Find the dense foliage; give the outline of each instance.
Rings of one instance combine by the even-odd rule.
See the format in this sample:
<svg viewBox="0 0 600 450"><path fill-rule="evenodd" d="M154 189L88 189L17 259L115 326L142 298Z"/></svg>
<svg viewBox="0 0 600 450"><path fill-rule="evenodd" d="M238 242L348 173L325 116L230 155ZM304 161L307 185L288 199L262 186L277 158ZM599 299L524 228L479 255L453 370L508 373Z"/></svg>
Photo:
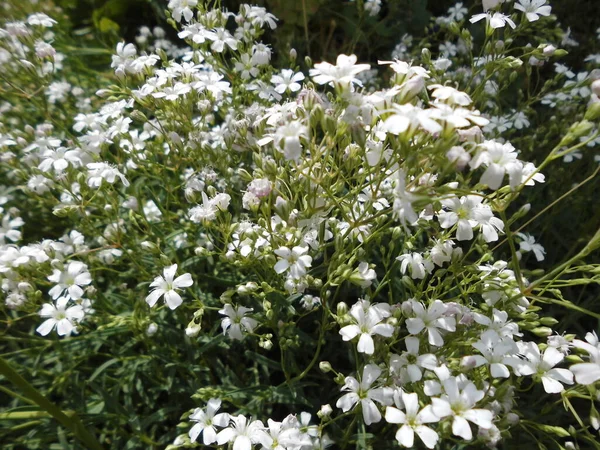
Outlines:
<svg viewBox="0 0 600 450"><path fill-rule="evenodd" d="M231 447L235 450L349 448L598 448L600 347L597 335L600 229L595 201L600 158L600 54L594 53L600 33L578 25L575 39L568 29L569 12L545 0L486 0L428 7L426 2L385 0L266 2L270 8L212 0L105 2L85 10L86 2L3 2L0 29L0 293L2 317L0 373L0 440L6 449ZM106 48L121 32L129 39Z"/></svg>

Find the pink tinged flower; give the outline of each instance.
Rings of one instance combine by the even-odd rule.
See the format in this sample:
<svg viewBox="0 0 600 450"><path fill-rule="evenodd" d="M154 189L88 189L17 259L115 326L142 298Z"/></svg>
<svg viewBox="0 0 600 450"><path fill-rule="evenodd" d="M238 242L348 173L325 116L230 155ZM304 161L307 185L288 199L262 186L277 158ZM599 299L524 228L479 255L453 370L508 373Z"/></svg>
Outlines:
<svg viewBox="0 0 600 450"><path fill-rule="evenodd" d="M293 279L299 279L308 273L306 269L311 267L313 258L306 254L309 248L305 247L295 246L291 250L287 247L283 246L273 252L280 257L279 261L274 265L275 272L279 274L289 271L289 276Z"/></svg>
<svg viewBox="0 0 600 450"><path fill-rule="evenodd" d="M155 289L146 297L146 301L150 307L153 307L159 299L163 296L166 304L172 311L182 304L183 301L181 297L177 292L179 289L191 286L193 282L191 274L187 273L176 278L174 278L177 270L177 264L174 264L163 269L163 276L157 276L149 286Z"/></svg>
<svg viewBox="0 0 600 450"><path fill-rule="evenodd" d="M473 436L469 421L484 429L488 429L492 427L493 414L490 410L484 409L475 409L474 407L484 396L484 392L477 390L476 386L470 381L460 391L456 377L450 377L442 381L445 394L440 398L432 398L432 408L435 415L441 418L453 416L452 430L453 434L467 440L471 440Z"/></svg>
<svg viewBox="0 0 600 450"><path fill-rule="evenodd" d="M228 316L222 319L221 326L224 334L228 334L233 339L238 340L242 340L244 331L252 333L259 323L256 320L245 316L246 313L254 311L253 309L240 306L235 308L230 304L226 304L223 309L219 310L220 314Z"/></svg>
<svg viewBox="0 0 600 450"><path fill-rule="evenodd" d="M380 368L373 364L368 364L363 368L362 378L360 382L353 377L346 377L342 391L350 391L338 399L335 406L346 412L352 409L360 403L362 409L362 413L366 426L381 421L381 414L374 401L383 404L391 404L392 396L392 391L388 388L375 388L371 389L372 384L378 379L382 372Z"/></svg>
<svg viewBox="0 0 600 450"><path fill-rule="evenodd" d="M599 380L600 380L600 345L596 332L586 333L586 341L576 340L573 341L573 346L587 352L590 358L590 363L581 363L573 365L569 368L575 377L575 381L579 384L584 385L589 385Z"/></svg>
<svg viewBox="0 0 600 450"><path fill-rule="evenodd" d="M57 284L48 291L54 300L64 294L68 298L75 300L80 299L83 295L84 291L82 287L90 284L92 280L87 267L84 263L76 261L71 261L63 271L56 269L53 270L53 274L48 276L48 280Z"/></svg>
<svg viewBox="0 0 600 450"><path fill-rule="evenodd" d="M357 348L358 352L370 355L374 353L374 342L372 336L377 335L388 337L392 337L394 330L394 326L387 324L380 324L383 318L374 305L365 309L360 302L351 307L350 315L355 319L356 323L343 327L339 332L345 342L353 339L357 336L360 336Z"/></svg>
<svg viewBox="0 0 600 450"><path fill-rule="evenodd" d="M233 450L251 450L252 446L260 442L264 433L264 425L260 420L248 422L248 419L242 415L237 416L231 416L230 426L226 428L218 433L217 438L217 444L220 446L229 443L233 443Z"/></svg>
<svg viewBox="0 0 600 450"><path fill-rule="evenodd" d="M439 422L439 418L434 414L430 405L425 406L423 409L419 410L419 401L417 393L408 393L402 392L402 401L404 404L405 412L395 407L391 407L386 408L385 419L388 423L399 424L403 425L398 430L395 436L399 444L404 447L413 448L414 444L414 435L416 433L427 448L432 449L434 448L439 438L438 434L432 429L424 424Z"/></svg>
<svg viewBox="0 0 600 450"><path fill-rule="evenodd" d="M81 305L72 306L67 308L69 297L61 297L56 300L56 304L48 303L44 304L38 315L44 318L48 318L35 330L43 336L47 335L56 327L58 336L69 336L73 333L76 333L76 324L84 318L84 311Z"/></svg>
<svg viewBox="0 0 600 450"><path fill-rule="evenodd" d="M408 382L416 382L421 380L422 376L422 368L430 370L434 370L438 365L436 356L432 354L419 355L419 338L412 336L407 336L405 340L407 351L400 355L393 354L390 359L390 371L394 374L398 374L403 381Z"/></svg>
<svg viewBox="0 0 600 450"><path fill-rule="evenodd" d="M191 422L196 422L189 432L189 436L192 443L196 442L196 441L201 432L204 445L209 445L215 443L217 440L217 434L216 427L224 428L228 426L230 419L229 414L225 413L216 414L222 404L220 399L213 398L208 401L206 410L196 408L190 417Z"/></svg>
<svg viewBox="0 0 600 450"><path fill-rule="evenodd" d="M446 317L445 314L447 310L446 304L439 300L433 301L426 312L423 305L424 304L411 300L412 311L417 317L406 319L406 325L410 334L415 335L420 334L423 330L427 330L428 336L428 342L432 345L440 347L445 343L440 330L452 332L456 330L455 326L456 322L454 317Z"/></svg>
<svg viewBox="0 0 600 450"><path fill-rule="evenodd" d="M529 22L533 22L539 20L540 16L549 16L551 13L551 6L546 4L546 0L518 0L515 4L515 9L524 12Z"/></svg>

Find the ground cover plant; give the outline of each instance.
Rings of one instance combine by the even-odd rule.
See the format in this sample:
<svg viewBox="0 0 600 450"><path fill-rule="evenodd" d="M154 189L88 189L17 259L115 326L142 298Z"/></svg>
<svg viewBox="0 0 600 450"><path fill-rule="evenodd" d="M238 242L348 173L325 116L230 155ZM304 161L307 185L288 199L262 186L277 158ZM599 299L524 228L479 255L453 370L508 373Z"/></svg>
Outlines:
<svg viewBox="0 0 600 450"><path fill-rule="evenodd" d="M242 4L233 9L218 1L172 0L165 2L165 27L141 26L132 41L119 41L111 51L85 41L87 34L73 29L65 10L49 2L4 2L0 29L0 293L2 317L0 368L0 439L4 449L124 449L229 448L234 449L541 448L598 449L600 360L598 295L600 232L595 198L600 160L600 53L583 53L549 0L487 0L452 4L442 15L426 14L422 34L398 36L397 46L362 60L351 50L374 35L366 32L344 44L331 39L326 48L340 50L333 58L317 58L307 21L320 2L294 2L303 19L297 26L307 37L303 50L288 46L295 39L277 34L282 21L263 6ZM366 27L390 20L397 1L361 0L345 3ZM112 33L120 28L97 17L97 24ZM424 11L425 1L410 11Z"/></svg>

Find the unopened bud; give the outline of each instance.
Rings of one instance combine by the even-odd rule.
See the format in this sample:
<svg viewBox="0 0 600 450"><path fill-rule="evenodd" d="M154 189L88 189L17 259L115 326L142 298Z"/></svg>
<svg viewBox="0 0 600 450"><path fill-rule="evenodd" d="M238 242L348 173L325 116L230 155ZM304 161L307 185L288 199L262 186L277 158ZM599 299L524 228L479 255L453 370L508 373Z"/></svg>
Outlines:
<svg viewBox="0 0 600 450"><path fill-rule="evenodd" d="M328 404L324 405L323 404L317 414L318 418L325 419L329 418L333 411L332 407Z"/></svg>
<svg viewBox="0 0 600 450"><path fill-rule="evenodd" d="M321 361L319 364L319 368L323 373L327 373L331 371L332 369L331 364L327 361Z"/></svg>
<svg viewBox="0 0 600 450"><path fill-rule="evenodd" d="M150 323L147 328L146 333L147 336L152 336L157 333L158 327L156 323Z"/></svg>

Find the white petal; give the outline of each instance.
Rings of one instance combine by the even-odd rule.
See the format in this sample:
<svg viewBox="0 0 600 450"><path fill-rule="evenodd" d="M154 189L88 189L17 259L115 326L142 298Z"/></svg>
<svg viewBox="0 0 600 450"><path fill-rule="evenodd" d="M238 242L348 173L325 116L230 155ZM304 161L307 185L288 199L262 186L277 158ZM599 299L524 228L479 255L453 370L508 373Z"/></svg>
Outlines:
<svg viewBox="0 0 600 450"><path fill-rule="evenodd" d="M374 343L372 338L369 334L365 333L362 333L359 340L357 348L358 352L367 354L368 355L372 355L374 352Z"/></svg>
<svg viewBox="0 0 600 450"><path fill-rule="evenodd" d="M504 364L494 363L490 366L491 371L491 375L496 378L507 378L511 375L507 368Z"/></svg>
<svg viewBox="0 0 600 450"><path fill-rule="evenodd" d="M391 407L391 406L386 408L385 419L388 423L401 424L405 423L406 421L406 417L405 413L394 407Z"/></svg>
<svg viewBox="0 0 600 450"><path fill-rule="evenodd" d="M370 424L379 422L381 419L381 414L377 407L373 401L369 399L363 399L361 402L363 417L366 425L370 425Z"/></svg>
<svg viewBox="0 0 600 450"><path fill-rule="evenodd" d="M173 282L174 277L177 270L177 263L172 265L164 268L163 273L164 277L167 282Z"/></svg>
<svg viewBox="0 0 600 450"><path fill-rule="evenodd" d="M464 412L463 415L464 418L474 423L480 427L486 429L492 428L493 413L491 411L484 409L473 409Z"/></svg>
<svg viewBox="0 0 600 450"><path fill-rule="evenodd" d="M452 431L454 435L461 437L466 440L471 440L473 436L472 435L472 431L469 424L466 419L460 416L455 416L452 425Z"/></svg>
<svg viewBox="0 0 600 450"><path fill-rule="evenodd" d="M281 259L275 264L274 269L277 274L280 274L284 272L288 269L289 265L289 261L285 259Z"/></svg>
<svg viewBox="0 0 600 450"><path fill-rule="evenodd" d="M204 428L204 424L200 423L197 423L190 429L188 434L192 443L196 441L199 435L202 431Z"/></svg>
<svg viewBox="0 0 600 450"><path fill-rule="evenodd" d="M412 448L414 443L414 432L411 427L407 425L403 425L397 432L395 436L399 443L401 445L405 447Z"/></svg>
<svg viewBox="0 0 600 450"><path fill-rule="evenodd" d="M165 292L163 289L156 289L150 293L146 298L146 301L150 307L154 306L158 300Z"/></svg>
<svg viewBox="0 0 600 450"><path fill-rule="evenodd" d="M424 426L419 426L414 429L427 448L432 449L434 448L439 438L438 434L432 429L428 427Z"/></svg>
<svg viewBox="0 0 600 450"><path fill-rule="evenodd" d="M182 304L183 301L181 297L178 293L173 290L172 290L165 292L165 302L172 311Z"/></svg>
<svg viewBox="0 0 600 450"><path fill-rule="evenodd" d="M50 318L43 322L36 330L36 332L37 332L43 336L45 336L49 334L52 330L53 329L55 324L56 324L56 320L52 318Z"/></svg>
<svg viewBox="0 0 600 450"><path fill-rule="evenodd" d="M186 273L176 278L173 282L173 286L176 288L182 288L191 286L193 283L193 281L190 273Z"/></svg>
<svg viewBox="0 0 600 450"><path fill-rule="evenodd" d="M348 325L340 329L339 333L342 337L344 341L349 341L351 340L361 333L360 327L357 325Z"/></svg>
<svg viewBox="0 0 600 450"><path fill-rule="evenodd" d="M339 398L336 403L336 407L341 408L343 412L347 412L355 406L360 399L356 393L351 392L346 394Z"/></svg>

